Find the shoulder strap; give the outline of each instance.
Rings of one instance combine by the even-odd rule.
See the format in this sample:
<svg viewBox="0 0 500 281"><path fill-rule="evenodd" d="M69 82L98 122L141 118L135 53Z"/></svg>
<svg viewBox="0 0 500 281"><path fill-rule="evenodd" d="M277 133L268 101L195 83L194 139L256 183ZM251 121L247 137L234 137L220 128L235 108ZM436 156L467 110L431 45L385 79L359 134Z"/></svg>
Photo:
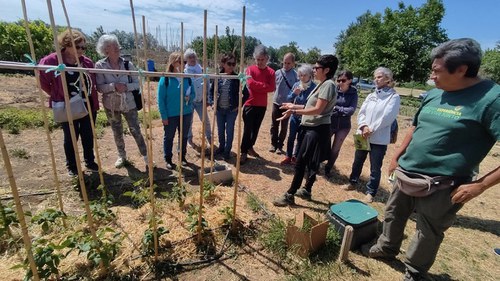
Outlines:
<svg viewBox="0 0 500 281"><path fill-rule="evenodd" d="M124 61L124 66L126 70L129 70L129 61L125 60ZM129 83L132 83L132 79L130 75L128 75L128 79Z"/></svg>
<svg viewBox="0 0 500 281"><path fill-rule="evenodd" d="M286 77L286 75L284 71L282 70L284 69L280 69L281 72L286 84L289 88L291 90L292 88L289 83Z"/></svg>

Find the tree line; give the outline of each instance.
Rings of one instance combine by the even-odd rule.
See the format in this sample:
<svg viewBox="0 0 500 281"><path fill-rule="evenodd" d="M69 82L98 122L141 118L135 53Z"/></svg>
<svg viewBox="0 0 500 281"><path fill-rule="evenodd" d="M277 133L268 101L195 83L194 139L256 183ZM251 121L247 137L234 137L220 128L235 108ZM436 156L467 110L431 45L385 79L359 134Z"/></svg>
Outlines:
<svg viewBox="0 0 500 281"><path fill-rule="evenodd" d="M336 37L333 47L340 61L340 69L350 69L357 77L371 77L373 70L379 66L385 66L393 70L396 81L401 82L415 81L422 83L428 79L431 65L428 53L437 45L448 40L447 32L440 25L445 13L445 8L442 0L429 0L418 8L400 2L398 8L394 10L386 8L383 14L368 11L361 15ZM15 61L26 61L23 55L30 52L22 19L15 23L0 22L0 60ZM298 63L315 63L322 51L316 47L304 51L293 41L279 47L268 46L270 58L270 66L276 69L280 67L283 56L288 52L294 53ZM53 51L52 32L49 25L40 20L30 22L32 37L38 59ZM140 51L139 56L154 60L158 65L157 69L162 70L169 53L180 50L180 46L174 44L168 47L162 46L153 35L148 33L146 39L148 52ZM500 41L495 48L486 50L484 54L481 75L500 83ZM223 35L218 38L218 53L233 52L239 57L241 46L241 36L234 34L234 30L227 26ZM136 56L134 33L115 30L108 33L116 35L122 47L122 52ZM99 37L106 33L101 25L87 37L88 49L85 54L95 61L100 59L94 48ZM244 53L245 63L251 63L254 47L262 43L257 37L245 36L245 48ZM207 38L207 55L209 66L214 67L215 35ZM199 35L185 46L194 48L201 59L203 52L203 38ZM143 45L142 34L139 38L139 50ZM65 27L57 27L61 31Z"/></svg>

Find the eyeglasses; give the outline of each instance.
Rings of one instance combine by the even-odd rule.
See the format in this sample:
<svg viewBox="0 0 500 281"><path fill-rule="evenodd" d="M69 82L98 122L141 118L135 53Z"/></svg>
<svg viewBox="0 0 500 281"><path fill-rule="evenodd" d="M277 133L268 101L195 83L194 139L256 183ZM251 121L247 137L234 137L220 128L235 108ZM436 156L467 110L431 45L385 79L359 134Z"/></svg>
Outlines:
<svg viewBox="0 0 500 281"><path fill-rule="evenodd" d="M348 80L346 79L339 79L338 78L337 83L344 83Z"/></svg>
<svg viewBox="0 0 500 281"><path fill-rule="evenodd" d="M311 68L314 70L321 69L322 69L326 68L322 66L315 66Z"/></svg>
<svg viewBox="0 0 500 281"><path fill-rule="evenodd" d="M229 62L225 63L229 66L233 66L232 67L236 66L236 62Z"/></svg>
<svg viewBox="0 0 500 281"><path fill-rule="evenodd" d="M85 50L88 48L85 46L77 46L79 45L75 46L77 50Z"/></svg>

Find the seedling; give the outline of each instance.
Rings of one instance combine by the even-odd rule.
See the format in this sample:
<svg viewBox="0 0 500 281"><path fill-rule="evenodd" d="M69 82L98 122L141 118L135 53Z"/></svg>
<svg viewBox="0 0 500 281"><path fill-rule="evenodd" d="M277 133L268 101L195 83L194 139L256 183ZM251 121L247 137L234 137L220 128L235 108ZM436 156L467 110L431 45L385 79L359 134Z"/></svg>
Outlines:
<svg viewBox="0 0 500 281"><path fill-rule="evenodd" d="M59 279L59 271L58 267L62 258L65 257L61 254L55 251L62 248L52 243L48 243L48 241L44 239L39 239L34 242L32 246L33 255L34 261L36 265L38 274L41 279L50 280L52 275L56 275L56 279ZM28 257L22 263L11 268L13 269L22 268L26 269L26 273L23 280L27 281L32 279L33 273L29 265Z"/></svg>
<svg viewBox="0 0 500 281"><path fill-rule="evenodd" d="M17 158L24 159L28 159L30 157L28 152L23 148L16 148L11 151L12 156Z"/></svg>
<svg viewBox="0 0 500 281"><path fill-rule="evenodd" d="M150 198L150 190L144 186L145 182L143 179L141 179L133 183L134 190L123 193L123 197L124 196L130 197L134 206L134 207L138 208L144 205L149 202ZM157 186L155 185L154 184L153 189Z"/></svg>
<svg viewBox="0 0 500 281"><path fill-rule="evenodd" d="M188 224L188 230L193 233L196 233L198 228L199 207L199 206L195 205L191 205L188 211L188 215L186 221ZM208 223L202 215L201 224L201 232L204 233L208 228ZM201 211L203 214L203 207Z"/></svg>
<svg viewBox="0 0 500 281"><path fill-rule="evenodd" d="M216 185L212 182L208 180L204 179L203 184L203 197L206 199L212 196L214 191L215 191L216 187Z"/></svg>
<svg viewBox="0 0 500 281"><path fill-rule="evenodd" d="M44 210L38 214L32 217L31 222L40 225L42 229L42 233L44 234L48 233L50 229L52 224L55 224L57 219L59 218L63 219L67 217L66 214L61 211L53 209L46 209Z"/></svg>
<svg viewBox="0 0 500 281"><path fill-rule="evenodd" d="M143 235L141 243L141 252L143 256L148 256L154 253L154 239L153 224L152 226L153 219L150 219L148 229L146 229ZM162 226L158 226L160 227L157 227L157 235L158 243L159 243L161 236L169 233L169 230L165 228L167 227ZM163 223L161 220L157 220L155 225L159 225Z"/></svg>
<svg viewBox="0 0 500 281"><path fill-rule="evenodd" d="M187 195L187 187L186 189L187 184L183 183L179 185L179 184L180 183L177 182L173 183L168 183L172 185L172 190L169 192L162 192L161 194L169 199L169 200L178 202L179 208L183 208Z"/></svg>
<svg viewBox="0 0 500 281"><path fill-rule="evenodd" d="M234 218L233 213L233 208L228 206L225 207L219 210L219 212L224 215L223 223L223 226L228 226L232 223Z"/></svg>

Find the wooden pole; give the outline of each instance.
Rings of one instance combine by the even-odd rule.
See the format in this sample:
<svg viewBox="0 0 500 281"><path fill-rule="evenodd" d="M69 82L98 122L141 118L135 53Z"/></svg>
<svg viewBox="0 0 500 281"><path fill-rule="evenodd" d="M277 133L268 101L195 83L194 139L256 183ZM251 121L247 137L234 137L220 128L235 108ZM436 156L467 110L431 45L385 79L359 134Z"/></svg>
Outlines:
<svg viewBox="0 0 500 281"><path fill-rule="evenodd" d="M217 108L218 86L218 79L215 79L213 83L213 89L214 87L213 96L214 97L213 104L213 116L212 129L211 127L212 132L211 153L211 157L210 161L211 163L209 180L212 182L213 175L214 161L214 148L215 130L216 116ZM214 47L214 65L216 74L219 74L218 62L217 57L218 59L218 27L216 24L215 28ZM220 139L219 142L220 144ZM219 150L221 149L220 147Z"/></svg>
<svg viewBox="0 0 500 281"><path fill-rule="evenodd" d="M158 259L158 236L157 232L156 211L155 196L154 191L154 187L152 173L152 167L151 165L149 170L150 176L149 180L150 182L150 198L152 209L152 221L151 219L153 230L154 249L155 253L155 261L159 260ZM146 62L147 54L147 42L146 23L145 16L142 16L143 39L143 44L145 64L146 68L147 66L147 60ZM143 80L140 77L139 80ZM146 116L143 117L146 118Z"/></svg>
<svg viewBox="0 0 500 281"><path fill-rule="evenodd" d="M205 140L205 124L206 106L207 102L206 97L206 86L207 79L203 77L204 85L203 89L203 93L202 124L202 138L201 147L200 182L200 189L199 187L200 195L199 201L198 220L198 242L200 242L202 238L201 233L202 229L203 207L204 176L205 171L204 167L205 155L205 149L206 145ZM207 61L207 48L206 44L207 38L207 10L204 10L204 26L203 49L203 65L204 73L206 73Z"/></svg>
<svg viewBox="0 0 500 281"><path fill-rule="evenodd" d="M103 176L102 165L99 152L99 146L97 141L97 137L96 133L94 116L93 116L91 103L90 98L91 100L89 93L92 93L92 89L87 89L87 85L85 81L83 73L80 70L79 74L80 84L86 97L86 103L89 110L89 114L92 132L93 136L93 140L95 155L97 161L98 167L98 171L103 197L106 198L106 190ZM71 39L74 38L67 11L65 5L64 0L61 0L61 5L62 5ZM79 57L78 56L76 48L76 44L72 44L73 51L75 55L75 58L79 67L81 66ZM105 208L107 211L107 206L105 203ZM88 79L91 79L90 75Z"/></svg>
<svg viewBox="0 0 500 281"><path fill-rule="evenodd" d="M178 164L177 168L178 172L178 183L180 189L182 186L182 162L183 140L183 124L184 120L183 115L183 109L185 100L184 95L184 78L181 78L180 89L180 116L179 139L180 140L178 144L179 148L178 159ZM181 23L181 34L180 43L181 63L181 67L180 72L184 72L184 61L183 57L184 49L184 26L182 21ZM191 90L190 100L192 98L193 88Z"/></svg>
<svg viewBox="0 0 500 281"><path fill-rule="evenodd" d="M70 108L68 105L66 108L66 112L68 120L71 138L73 144L78 173L79 183L81 188L82 196L84 203L87 219L88 224L91 235L95 243L98 244L98 239L95 230L92 214L89 205L88 197L84 179L81 166L78 145L76 138L76 136ZM47 0L47 4L53 33L54 41L54 45L56 50L59 63L62 64L63 62L61 51L57 38L57 31L54 19L53 11L52 7L51 0ZM69 100L69 96L67 84L66 79L66 75L65 71L61 71L61 81L63 88L64 94L65 104L70 104Z"/></svg>
<svg viewBox="0 0 500 281"><path fill-rule="evenodd" d="M345 227L344 234L338 259L339 262L343 262L347 260L348 258L348 254L350 250L351 245L354 232L353 226L349 225Z"/></svg>
<svg viewBox="0 0 500 281"><path fill-rule="evenodd" d="M234 231L236 224L236 215L237 199L237 195L239 183L239 176L240 166L241 152L242 114L242 98L243 84L240 80L239 94L238 117L238 141L237 152L236 171L234 184L233 205L233 217L232 228ZM241 39L240 62L240 75L244 70L244 60L245 38L245 24L246 8L247 7L243 6L242 19L242 34Z"/></svg>
<svg viewBox="0 0 500 281"><path fill-rule="evenodd" d="M13 173L11 164L3 137L2 131L0 128L0 147L3 158L4 165L8 176L11 189L16 207L16 211L19 221L21 228L25 250L26 250L30 268L33 274L34 280L40 280L37 269L34 259L32 249L31 239L28 232L25 218L17 187Z"/></svg>
<svg viewBox="0 0 500 281"><path fill-rule="evenodd" d="M45 94L41 89L38 70L34 70L40 101L42 116L44 123L44 127L46 134L50 154L55 187L57 196L58 203L60 211L64 213L64 208L60 186L60 183L58 178L56 165L53 146L52 141L50 135L49 125L46 106L45 105ZM31 55L32 59L36 62L37 60L30 30L26 7L25 0L21 0L24 18L25 27ZM62 219L64 227L67 228L66 219L63 217Z"/></svg>

